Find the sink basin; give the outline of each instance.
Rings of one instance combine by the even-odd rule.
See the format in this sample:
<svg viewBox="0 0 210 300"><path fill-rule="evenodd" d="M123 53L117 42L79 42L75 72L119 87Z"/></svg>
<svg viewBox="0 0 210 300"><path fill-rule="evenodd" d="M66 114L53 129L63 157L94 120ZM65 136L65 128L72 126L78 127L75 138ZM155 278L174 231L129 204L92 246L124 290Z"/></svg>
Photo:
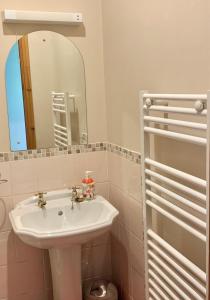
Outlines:
<svg viewBox="0 0 210 300"><path fill-rule="evenodd" d="M62 191L49 192L46 197L47 204L45 208L41 209L37 206L37 197L32 197L20 203L15 209L10 212L10 218L14 231L20 238L24 242L32 246L45 249L54 248L66 247L72 244L83 244L107 231L112 224L114 218L118 215L118 211L106 200L101 196L97 196L96 199L79 203L74 203L73 209L71 209L71 195L69 190L60 190Z"/></svg>
<svg viewBox="0 0 210 300"><path fill-rule="evenodd" d="M70 190L60 190L47 193L45 197L47 204L43 209L39 208L37 204L38 200L36 196L27 199L18 204L9 214L13 229L22 241L32 246L44 249L49 249L52 273L53 280L54 298L56 300L82 299L81 288L81 244L85 243L109 230L118 212L108 201L101 196L96 196L96 199L74 204L72 210L71 195ZM74 283L71 287L71 279Z"/></svg>

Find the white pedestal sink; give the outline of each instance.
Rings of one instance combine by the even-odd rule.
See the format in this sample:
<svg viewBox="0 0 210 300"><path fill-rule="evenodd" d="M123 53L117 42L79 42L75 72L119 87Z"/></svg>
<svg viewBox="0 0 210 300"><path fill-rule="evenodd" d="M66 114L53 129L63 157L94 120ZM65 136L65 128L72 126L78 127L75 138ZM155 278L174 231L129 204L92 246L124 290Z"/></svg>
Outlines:
<svg viewBox="0 0 210 300"><path fill-rule="evenodd" d="M34 196L18 204L15 209L11 211L9 215L14 231L20 238L24 242L32 246L44 249L49 249L51 267L52 273L54 300L82 300L81 277L81 245L109 230L113 222L114 218L118 215L118 211L106 200L102 196L97 196L96 199L79 203L74 203L74 209L71 208L71 194L69 190L58 190L60 191L49 192L46 196L47 206L42 209L37 206L38 199Z"/></svg>

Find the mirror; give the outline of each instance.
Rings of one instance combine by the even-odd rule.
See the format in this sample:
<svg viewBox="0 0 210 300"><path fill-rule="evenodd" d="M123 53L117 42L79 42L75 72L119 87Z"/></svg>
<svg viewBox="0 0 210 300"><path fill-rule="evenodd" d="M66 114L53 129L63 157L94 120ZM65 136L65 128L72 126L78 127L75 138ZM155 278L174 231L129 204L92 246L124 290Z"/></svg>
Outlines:
<svg viewBox="0 0 210 300"><path fill-rule="evenodd" d="M83 59L79 51L71 41L65 37L57 33L48 31L37 31L24 36L15 43L10 50L6 63L6 92L9 130L11 151L17 151L31 149L62 147L77 144L84 144L88 143L87 126L86 101L85 94L85 72Z"/></svg>

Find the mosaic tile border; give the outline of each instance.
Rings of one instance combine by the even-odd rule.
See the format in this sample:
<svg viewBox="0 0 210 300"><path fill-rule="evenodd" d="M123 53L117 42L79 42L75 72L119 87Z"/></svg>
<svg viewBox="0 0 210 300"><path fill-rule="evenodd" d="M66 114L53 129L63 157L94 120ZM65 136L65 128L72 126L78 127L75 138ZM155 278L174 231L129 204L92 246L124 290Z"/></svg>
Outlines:
<svg viewBox="0 0 210 300"><path fill-rule="evenodd" d="M116 154L127 159L136 163L139 164L141 163L141 156L139 152L128 150L130 149L125 148L115 144L109 143L107 143L107 149L108 151Z"/></svg>
<svg viewBox="0 0 210 300"><path fill-rule="evenodd" d="M66 147L31 150L12 152L0 152L0 162L4 162L13 161L33 159L35 158L50 157L63 155L67 155L99 151L107 151L112 152L136 163L140 164L141 158L140 153L133 151L111 143L103 142L99 142L97 143L93 143L81 145L75 145Z"/></svg>

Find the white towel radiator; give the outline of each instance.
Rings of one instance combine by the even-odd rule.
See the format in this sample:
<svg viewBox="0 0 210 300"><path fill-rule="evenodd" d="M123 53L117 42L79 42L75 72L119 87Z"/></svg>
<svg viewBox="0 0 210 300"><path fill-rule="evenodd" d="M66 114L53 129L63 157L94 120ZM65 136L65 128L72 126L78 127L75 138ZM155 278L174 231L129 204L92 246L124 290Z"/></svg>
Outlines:
<svg viewBox="0 0 210 300"><path fill-rule="evenodd" d="M60 147L65 147L69 145L71 145L72 141L71 134L70 111L69 103L68 101L69 99L73 99L75 103L75 96L68 93L60 92L61 93L55 92L51 92L52 98L52 106L53 120L54 136L54 140L55 146Z"/></svg>
<svg viewBox="0 0 210 300"><path fill-rule="evenodd" d="M198 95L192 94L152 94L142 91L140 95L141 129L142 139L141 147L142 161L142 180L144 223L144 239L145 253L146 299L153 300L195 300L209 300L209 184L210 176L209 172L210 156L210 93ZM155 160L153 144L152 140L155 136L159 136L176 140L180 142L190 143L206 147L206 176L205 180L192 175ZM162 237L154 220L161 217L170 221L171 226L178 226L182 231L188 232L189 236L193 235L197 243L203 243L206 250L205 270L196 264L185 254Z"/></svg>

